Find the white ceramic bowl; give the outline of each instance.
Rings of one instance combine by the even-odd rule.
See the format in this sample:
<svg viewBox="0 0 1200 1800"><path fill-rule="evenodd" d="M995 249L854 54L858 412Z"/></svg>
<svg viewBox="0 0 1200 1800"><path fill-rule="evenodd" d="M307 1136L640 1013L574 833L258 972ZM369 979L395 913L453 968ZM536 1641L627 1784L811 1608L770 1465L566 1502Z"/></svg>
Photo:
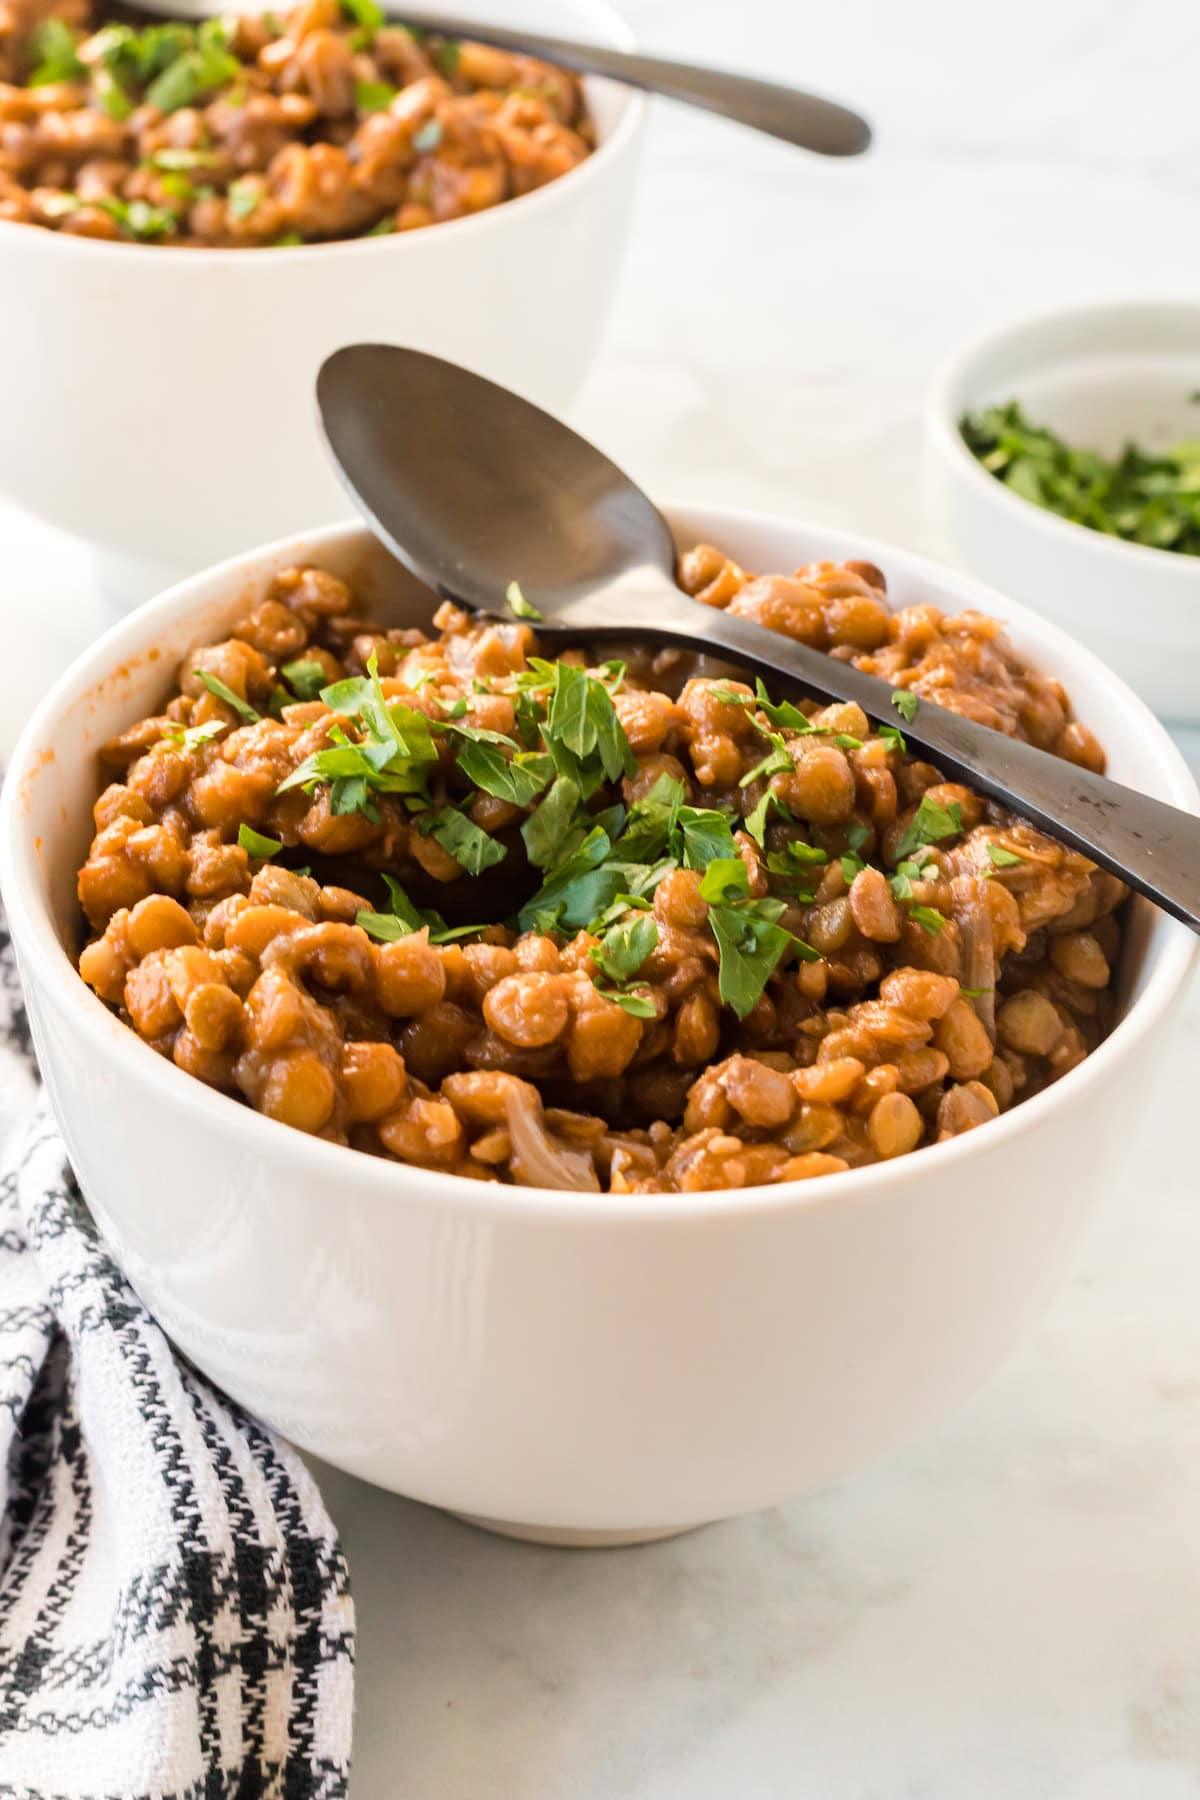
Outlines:
<svg viewBox="0 0 1200 1800"><path fill-rule="evenodd" d="M1093 1056L1058 1084L981 1130L899 1161L805 1184L689 1196L579 1196L438 1177L308 1138L210 1090L156 1055L94 997L71 966L79 926L73 876L89 842L98 743L159 704L187 647L225 629L276 568L311 557L391 601L392 618L426 619L433 602L350 525L266 548L189 581L128 618L73 666L40 708L15 754L0 802L0 875L42 1065L83 1189L129 1277L181 1347L233 1396L306 1448L385 1487L520 1530L636 1538L771 1504L845 1475L905 1439L972 1391L1044 1307L1088 1218L1121 1178L1180 990L1200 947L1186 929L1142 906L1131 928L1120 1024ZM1020 649L1061 678L1110 751L1114 774L1177 805L1195 806L1198 790L1165 732L1117 677L1057 629L972 582L896 550L822 528L707 508L671 513L681 542L711 539L754 568L787 569L815 557L866 556L886 570L893 600L1004 612Z"/></svg>
<svg viewBox="0 0 1200 1800"><path fill-rule="evenodd" d="M1017 321L979 337L953 354L936 374L926 408L925 492L932 523L944 546L964 567L1067 628L1120 672L1160 716L1177 721L1200 720L1200 559L1111 539L1026 501L988 473L966 447L958 426L963 413L1016 398L1033 421L1050 426L1071 442L1115 455L1129 438L1154 451L1200 434L1200 404L1191 398L1200 390L1200 304L1147 302L1075 307Z"/></svg>
<svg viewBox="0 0 1200 1800"><path fill-rule="evenodd" d="M607 82L586 83L600 146L578 169L546 187L477 216L398 236L271 250L186 250L93 241L0 221L0 418L0 493L97 546L104 582L114 597L146 598L165 583L245 547L349 510L318 437L313 391L316 370L329 351L353 341L392 341L442 354L514 387L552 410L562 410L590 368L614 292L627 231L645 100ZM608 0L522 0L524 22L629 47L630 32Z"/></svg>

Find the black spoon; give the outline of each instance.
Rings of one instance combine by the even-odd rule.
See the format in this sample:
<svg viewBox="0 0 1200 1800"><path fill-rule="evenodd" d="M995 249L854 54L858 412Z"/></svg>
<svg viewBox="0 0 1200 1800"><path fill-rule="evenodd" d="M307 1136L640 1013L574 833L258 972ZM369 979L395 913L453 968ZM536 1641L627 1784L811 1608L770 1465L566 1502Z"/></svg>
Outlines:
<svg viewBox="0 0 1200 1800"><path fill-rule="evenodd" d="M468 608L498 613L514 576L541 613L540 636L591 642L646 634L712 653L827 698L856 703L875 721L894 723L947 774L972 785L1091 858L1200 932L1200 819L923 700L912 718L898 715L890 686L875 677L743 618L694 602L674 583L675 548L669 526L647 496L601 452L567 426L506 389L453 364L420 352L381 345L354 345L335 352L318 373L317 396L324 431L343 480L373 533L428 587Z"/></svg>

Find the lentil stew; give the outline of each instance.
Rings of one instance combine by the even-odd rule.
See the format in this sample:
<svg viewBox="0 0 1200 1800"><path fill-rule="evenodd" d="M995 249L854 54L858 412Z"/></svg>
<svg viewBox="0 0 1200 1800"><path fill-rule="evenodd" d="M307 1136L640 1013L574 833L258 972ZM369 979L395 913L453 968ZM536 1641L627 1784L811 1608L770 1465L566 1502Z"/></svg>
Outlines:
<svg viewBox="0 0 1200 1800"><path fill-rule="evenodd" d="M283 571L224 640L193 649L164 708L105 745L94 840L77 882L91 937L78 959L81 976L146 1042L184 1071L294 1128L430 1170L545 1187L621 1192L700 1191L804 1179L896 1157L980 1126L1074 1068L1110 1028L1124 887L1113 877L907 752L902 724L912 696L947 706L1093 769L1105 758L1057 682L1026 667L992 618L916 605L889 612L884 575L870 563L817 564L757 578L704 544L680 558L680 584L701 603L728 608L879 675L893 686L894 717L873 722L854 706L789 701L665 649L590 665L582 652L544 659L520 589L509 590L512 617L474 618L445 602L426 631L373 626L343 581L314 566Z"/></svg>
<svg viewBox="0 0 1200 1800"><path fill-rule="evenodd" d="M170 21L140 30L112 21L90 31L86 3L58 0L50 12L38 0L6 0L0 7L0 218L90 238L171 246L270 247L400 232L467 216L528 193L570 171L588 156L595 141L578 78L532 58L386 24L376 0L305 0L290 11L215 18L195 27Z"/></svg>

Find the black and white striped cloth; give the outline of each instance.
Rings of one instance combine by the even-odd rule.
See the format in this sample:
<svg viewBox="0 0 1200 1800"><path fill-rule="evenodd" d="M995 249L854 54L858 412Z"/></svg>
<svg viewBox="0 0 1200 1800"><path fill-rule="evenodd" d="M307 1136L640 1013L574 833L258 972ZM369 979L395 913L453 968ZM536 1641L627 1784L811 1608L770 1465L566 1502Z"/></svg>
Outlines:
<svg viewBox="0 0 1200 1800"><path fill-rule="evenodd" d="M177 1355L111 1260L80 1197L38 1082L12 952L0 915L0 1434L0 1795L6 1800L335 1800L347 1794L352 1720L354 1621L346 1561L314 1484L296 1455L211 1387Z"/></svg>

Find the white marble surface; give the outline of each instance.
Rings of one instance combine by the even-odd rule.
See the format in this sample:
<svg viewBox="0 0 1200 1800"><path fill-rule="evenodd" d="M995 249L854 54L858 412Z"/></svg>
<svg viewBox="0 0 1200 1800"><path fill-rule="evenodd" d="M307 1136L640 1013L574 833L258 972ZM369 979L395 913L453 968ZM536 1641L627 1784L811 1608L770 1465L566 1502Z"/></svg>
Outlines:
<svg viewBox="0 0 1200 1800"><path fill-rule="evenodd" d="M326 1470L325 1492L346 1536L361 1613L360 1691L354 1800L1085 1800L1200 1800L1200 1250L1191 1087L1200 1051L1200 996L1192 994L1174 1065L1142 1127L1140 1172L1089 1239L1072 1281L1033 1340L966 1412L880 1469L832 1493L642 1551L578 1554L514 1546ZM654 122L633 246L606 358L577 408L577 419L656 490L790 509L925 546L916 486L919 400L931 366L948 341L1014 309L1071 298L1195 292L1198 264L1193 219L1200 186L1194 90L1200 23L1194 0L844 1L801 8L792 0L625 0L647 42L773 69L859 103L878 124L878 151L865 163L832 168L666 108ZM6 656L0 660L0 750L61 658L93 634L103 616L81 549L0 509Z"/></svg>

